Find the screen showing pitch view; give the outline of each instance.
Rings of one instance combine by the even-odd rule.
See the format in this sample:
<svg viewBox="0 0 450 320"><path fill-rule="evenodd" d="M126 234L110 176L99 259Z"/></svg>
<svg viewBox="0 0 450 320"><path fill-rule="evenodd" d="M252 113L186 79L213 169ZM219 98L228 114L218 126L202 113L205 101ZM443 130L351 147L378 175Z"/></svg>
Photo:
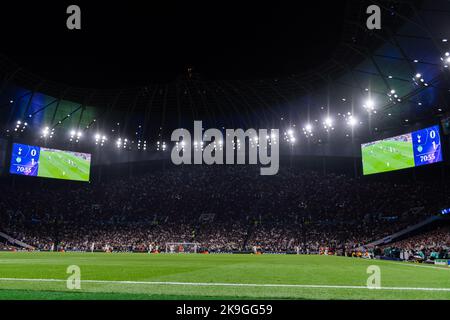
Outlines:
<svg viewBox="0 0 450 320"><path fill-rule="evenodd" d="M89 181L90 171L91 155L86 153L59 150L21 144L13 144L10 172L12 174L50 178L58 179L82 181Z"/></svg>
<svg viewBox="0 0 450 320"><path fill-rule="evenodd" d="M405 134L385 139L364 144L361 145L362 152L363 174L366 175L397 170L419 166L440 162L442 161L441 143L439 129L438 125L431 127Z"/></svg>

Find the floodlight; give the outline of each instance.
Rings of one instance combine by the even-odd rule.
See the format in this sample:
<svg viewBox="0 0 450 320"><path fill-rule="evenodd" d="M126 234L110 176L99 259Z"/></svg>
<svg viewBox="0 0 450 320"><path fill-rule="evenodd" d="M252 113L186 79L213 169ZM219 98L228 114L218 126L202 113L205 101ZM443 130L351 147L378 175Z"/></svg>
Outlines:
<svg viewBox="0 0 450 320"><path fill-rule="evenodd" d="M355 127L353 126L357 125L358 121L355 117L351 116L350 116L347 123L352 127Z"/></svg>

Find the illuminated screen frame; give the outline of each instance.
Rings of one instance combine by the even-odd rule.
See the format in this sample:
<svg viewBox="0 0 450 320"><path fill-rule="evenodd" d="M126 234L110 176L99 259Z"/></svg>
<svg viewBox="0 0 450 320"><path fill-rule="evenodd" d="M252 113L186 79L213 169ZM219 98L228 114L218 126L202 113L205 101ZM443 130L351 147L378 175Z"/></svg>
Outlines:
<svg viewBox="0 0 450 320"><path fill-rule="evenodd" d="M12 148L12 152L9 173L15 175L21 175L39 177L64 180L90 182L91 154L36 146L14 143Z"/></svg>
<svg viewBox="0 0 450 320"><path fill-rule="evenodd" d="M427 128L380 140L369 142L361 145L363 175L369 175L400 170L410 168L437 163L443 161L441 137L439 125L435 125Z"/></svg>

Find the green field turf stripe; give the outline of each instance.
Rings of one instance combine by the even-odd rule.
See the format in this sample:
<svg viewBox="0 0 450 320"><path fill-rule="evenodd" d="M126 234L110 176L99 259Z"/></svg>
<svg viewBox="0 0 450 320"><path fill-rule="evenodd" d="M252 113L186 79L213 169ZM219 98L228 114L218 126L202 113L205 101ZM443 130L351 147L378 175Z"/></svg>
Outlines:
<svg viewBox="0 0 450 320"><path fill-rule="evenodd" d="M365 166L371 166L371 168L381 172L397 170L413 167L415 165L411 159L405 158L399 159L390 153L389 156L383 155L384 156L377 155L379 156L368 157L367 160L365 158ZM390 166L385 165L389 161Z"/></svg>
<svg viewBox="0 0 450 320"><path fill-rule="evenodd" d="M89 180L89 163L86 161L72 155L63 153L58 153L44 152L41 154L41 158L38 175L44 177L78 180L83 180L81 181ZM77 166L77 168L71 166L68 162L68 160L72 160ZM48 158L50 155L52 158L50 161ZM63 175L62 172L66 172L66 175Z"/></svg>
<svg viewBox="0 0 450 320"><path fill-rule="evenodd" d="M202 286L209 287L213 286L222 287L268 287L291 288L308 288L331 289L355 289L378 290L416 291L441 291L450 292L450 288L435 288L413 287L387 287L373 288L365 286L330 285L321 285L307 284L303 285L299 284L262 284L240 283L213 283L191 282L181 282L139 281L125 281L103 280L80 280L81 283L115 284L125 285L123 284L144 285L159 285L192 286ZM61 279L38 279L16 278L0 278L0 281L9 281L32 282L67 282L67 280Z"/></svg>
<svg viewBox="0 0 450 320"><path fill-rule="evenodd" d="M87 174L89 171L90 164L89 163L87 160L84 160L80 158L70 154L66 154L67 158L68 158L74 162L82 173Z"/></svg>

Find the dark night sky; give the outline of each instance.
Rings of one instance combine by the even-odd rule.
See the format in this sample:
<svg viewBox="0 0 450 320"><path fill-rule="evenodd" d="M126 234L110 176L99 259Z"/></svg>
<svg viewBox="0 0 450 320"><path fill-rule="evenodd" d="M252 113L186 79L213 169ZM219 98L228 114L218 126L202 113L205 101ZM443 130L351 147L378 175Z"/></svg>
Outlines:
<svg viewBox="0 0 450 320"><path fill-rule="evenodd" d="M64 82L71 85L87 87L108 87L131 86L154 81L165 81L174 79L190 66L205 79L239 79L284 76L305 71L316 67L329 58L339 42L343 24L346 1L315 1L308 4L304 1L275 1L271 2L251 1L175 1L159 1L126 1L120 2L98 1L76 1L72 2L38 1L32 3L1 4L0 21L2 44L0 51L22 66L48 79ZM79 4L82 10L82 31L70 31L66 29L66 7L70 4Z"/></svg>

